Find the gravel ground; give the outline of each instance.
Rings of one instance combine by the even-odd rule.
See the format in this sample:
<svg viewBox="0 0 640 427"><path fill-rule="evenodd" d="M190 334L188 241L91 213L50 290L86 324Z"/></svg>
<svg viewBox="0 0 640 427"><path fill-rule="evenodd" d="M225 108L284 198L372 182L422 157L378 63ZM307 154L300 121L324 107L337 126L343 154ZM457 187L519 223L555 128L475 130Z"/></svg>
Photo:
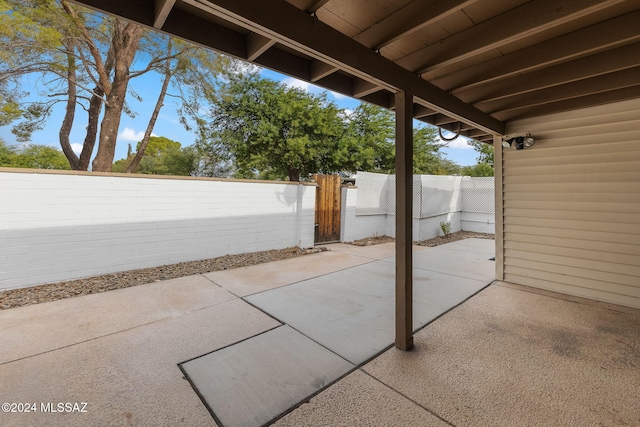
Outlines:
<svg viewBox="0 0 640 427"><path fill-rule="evenodd" d="M476 238L495 239L495 235L493 234L465 231L458 231L460 232L451 233L446 236L442 236L431 239L418 242L414 242L414 244L431 247L469 238ZM394 238L387 236L376 236L355 241L350 243L359 246L367 246L395 241Z"/></svg>
<svg viewBox="0 0 640 427"><path fill-rule="evenodd" d="M78 296L97 293L186 276L247 266L305 255L323 250L318 248L307 250L294 247L280 250L275 250L235 255L226 255L222 257L127 271L80 279L4 291L0 292L0 310L41 303Z"/></svg>
<svg viewBox="0 0 640 427"><path fill-rule="evenodd" d="M289 248L285 249L224 256L216 258L181 263L128 271L74 280L4 291L0 291L0 310L53 301L78 296L97 293L186 276L248 266L268 262L296 257L327 250L326 248L318 247L311 249ZM434 246L468 238L495 238L490 234L461 231L449 235L415 243L424 246ZM367 246L395 241L389 236L377 236L352 242L352 244L360 246Z"/></svg>

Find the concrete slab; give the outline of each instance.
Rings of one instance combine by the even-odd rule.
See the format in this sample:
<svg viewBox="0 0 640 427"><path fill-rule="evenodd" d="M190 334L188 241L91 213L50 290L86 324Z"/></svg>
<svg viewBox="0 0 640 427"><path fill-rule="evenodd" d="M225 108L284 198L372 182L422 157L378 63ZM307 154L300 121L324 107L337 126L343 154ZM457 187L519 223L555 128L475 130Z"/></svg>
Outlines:
<svg viewBox="0 0 640 427"><path fill-rule="evenodd" d="M466 239L422 251L414 253L413 258L414 267L426 270L439 272L462 277L485 281L487 284L495 279L495 261L489 261L495 254L494 241L489 239ZM389 262L394 262L394 258L389 258L385 260Z"/></svg>
<svg viewBox="0 0 640 427"><path fill-rule="evenodd" d="M6 362L61 348L81 342L165 319L179 316L189 312L222 303L236 298L228 292L212 283L200 275L196 275L101 293L0 311L0 364Z"/></svg>
<svg viewBox="0 0 640 427"><path fill-rule="evenodd" d="M278 261L230 270L208 273L203 276L207 278L238 296L245 296L287 285L372 261L370 258L341 252L328 251L312 255Z"/></svg>
<svg viewBox="0 0 640 427"><path fill-rule="evenodd" d="M377 260L383 259L395 256L395 242L389 242L381 244L368 246L358 246L342 243L331 244L326 246L332 251L344 253ZM414 253L427 249L425 246L413 245L413 249Z"/></svg>
<svg viewBox="0 0 640 427"><path fill-rule="evenodd" d="M365 366L366 372L453 425L478 426L549 425L640 425L640 312L588 301L523 287L518 288L493 285L431 324L414 336L415 347L410 353L391 349Z"/></svg>
<svg viewBox="0 0 640 427"><path fill-rule="evenodd" d="M247 301L355 364L360 364L384 349L394 341L395 331L395 265L384 261L377 261L277 289L247 297ZM462 301L485 286L486 282L415 269L414 274L414 328L420 327Z"/></svg>
<svg viewBox="0 0 640 427"><path fill-rule="evenodd" d="M182 364L183 369L222 425L229 426L258 426L263 425L354 368L351 364L287 326L283 326L231 346Z"/></svg>
<svg viewBox="0 0 640 427"><path fill-rule="evenodd" d="M35 402L39 405L37 413L0 413L0 423L3 427L14 426L190 426L214 426L215 422L179 369L178 363L277 327L280 324L239 299L235 299L213 306L190 312L178 317L162 319L152 323L12 362L0 364L0 402ZM87 402L87 413L44 413L40 411L40 402ZM97 311L94 316L99 319L103 313ZM63 335L65 331L58 331L58 335Z"/></svg>
<svg viewBox="0 0 640 427"><path fill-rule="evenodd" d="M272 425L280 427L331 426L423 426L444 427L449 425L426 410L370 376L359 370L352 373L316 396Z"/></svg>

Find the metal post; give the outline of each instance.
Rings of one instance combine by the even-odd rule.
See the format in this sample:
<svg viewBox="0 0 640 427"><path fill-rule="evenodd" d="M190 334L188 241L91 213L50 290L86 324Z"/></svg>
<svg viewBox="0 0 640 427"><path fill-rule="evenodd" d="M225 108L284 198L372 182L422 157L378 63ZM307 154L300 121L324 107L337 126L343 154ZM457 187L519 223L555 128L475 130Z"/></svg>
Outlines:
<svg viewBox="0 0 640 427"><path fill-rule="evenodd" d="M409 350L413 347L412 312L412 215L413 183L413 97L411 93L402 90L395 95L396 119L396 156L395 160L396 178L396 263L396 331L395 346L402 350Z"/></svg>

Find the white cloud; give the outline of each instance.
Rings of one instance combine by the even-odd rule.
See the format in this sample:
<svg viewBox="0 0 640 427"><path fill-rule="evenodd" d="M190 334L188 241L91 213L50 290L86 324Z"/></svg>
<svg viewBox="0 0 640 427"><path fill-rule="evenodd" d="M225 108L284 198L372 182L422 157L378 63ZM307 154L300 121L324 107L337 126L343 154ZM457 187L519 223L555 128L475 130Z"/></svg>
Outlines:
<svg viewBox="0 0 640 427"><path fill-rule="evenodd" d="M72 142L71 147L73 151L76 155L80 155L82 151L83 147L83 144L77 143L73 143Z"/></svg>
<svg viewBox="0 0 640 427"><path fill-rule="evenodd" d="M449 148L458 149L471 150L474 148L467 143L467 139L463 137L459 137L455 139L455 140L447 142L448 141L441 141L444 142ZM443 132L443 136L449 138L454 136L454 134L450 132L444 131Z"/></svg>
<svg viewBox="0 0 640 427"><path fill-rule="evenodd" d="M310 89L311 84L292 77L286 77L286 78L282 80L282 83L289 87L301 89L308 92Z"/></svg>
<svg viewBox="0 0 640 427"><path fill-rule="evenodd" d="M144 136L144 131L142 131L136 132L135 130L128 127L125 127L118 137L118 140L129 142L138 142L142 140Z"/></svg>
<svg viewBox="0 0 640 427"><path fill-rule="evenodd" d="M123 131L118 135L118 141L131 142L138 142L142 140L144 136L145 131L140 131L136 132L135 130L128 127L125 127ZM156 137L157 135L153 133L150 135Z"/></svg>
<svg viewBox="0 0 640 427"><path fill-rule="evenodd" d="M332 91L329 91L330 94L336 99L343 99L348 98L348 96Z"/></svg>

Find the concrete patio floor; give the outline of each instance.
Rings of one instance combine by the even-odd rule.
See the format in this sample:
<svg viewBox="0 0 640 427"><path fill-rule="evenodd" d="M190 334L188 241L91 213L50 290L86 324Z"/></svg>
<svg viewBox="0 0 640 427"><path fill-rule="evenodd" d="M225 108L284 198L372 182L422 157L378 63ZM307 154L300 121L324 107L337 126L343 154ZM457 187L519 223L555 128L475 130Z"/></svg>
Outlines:
<svg viewBox="0 0 640 427"><path fill-rule="evenodd" d="M414 247L417 328L437 318L415 334L415 350L404 352L389 347L389 309L379 302L389 298L389 290L383 286L366 287L366 283L386 282L393 273L393 244L364 247L336 244L329 252L245 268L193 276L0 312L0 402L36 403L36 413L0 413L0 426L161 425L210 426L223 419L225 425L259 425L276 419L275 425L640 425L640 311L502 283L493 284L451 311L445 312L489 283L493 273L493 241L471 239L434 248ZM64 403L87 402L86 413L43 413L41 408ZM258 367L255 381L249 368Z"/></svg>

